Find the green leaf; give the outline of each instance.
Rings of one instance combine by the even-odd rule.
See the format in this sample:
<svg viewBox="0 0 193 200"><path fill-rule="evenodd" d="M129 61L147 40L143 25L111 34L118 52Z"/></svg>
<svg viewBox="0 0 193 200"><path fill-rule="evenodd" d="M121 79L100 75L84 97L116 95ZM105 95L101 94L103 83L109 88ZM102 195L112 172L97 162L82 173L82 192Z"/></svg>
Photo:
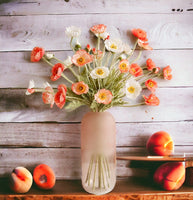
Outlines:
<svg viewBox="0 0 193 200"><path fill-rule="evenodd" d="M85 105L85 103L78 101L72 101L68 103L65 107L66 110L70 112L71 111L72 111L80 107L81 106Z"/></svg>

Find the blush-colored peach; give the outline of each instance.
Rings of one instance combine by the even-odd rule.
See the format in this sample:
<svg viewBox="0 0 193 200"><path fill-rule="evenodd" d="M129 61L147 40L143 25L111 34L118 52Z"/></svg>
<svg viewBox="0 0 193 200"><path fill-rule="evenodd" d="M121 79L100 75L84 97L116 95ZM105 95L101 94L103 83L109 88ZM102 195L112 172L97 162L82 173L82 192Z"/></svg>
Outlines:
<svg viewBox="0 0 193 200"><path fill-rule="evenodd" d="M34 181L39 188L47 190L48 189L50 189L54 187L56 179L55 176L54 172L49 166L44 164L41 164L37 166L36 167L33 172L33 177Z"/></svg>
<svg viewBox="0 0 193 200"><path fill-rule="evenodd" d="M166 156L171 155L173 152L174 147L174 143L171 137L168 133L163 131L159 131L159 132L154 133L149 139L146 146L148 151L151 155Z"/></svg>
<svg viewBox="0 0 193 200"><path fill-rule="evenodd" d="M31 174L26 168L22 167L19 167L15 168L11 174L10 179L10 186L11 190L12 190L17 193L24 193L28 192L32 185L33 179L32 175Z"/></svg>
<svg viewBox="0 0 193 200"><path fill-rule="evenodd" d="M154 181L166 190L176 190L180 188L184 182L185 180L185 168L183 163L181 162L169 162L162 165L158 168L154 174Z"/></svg>

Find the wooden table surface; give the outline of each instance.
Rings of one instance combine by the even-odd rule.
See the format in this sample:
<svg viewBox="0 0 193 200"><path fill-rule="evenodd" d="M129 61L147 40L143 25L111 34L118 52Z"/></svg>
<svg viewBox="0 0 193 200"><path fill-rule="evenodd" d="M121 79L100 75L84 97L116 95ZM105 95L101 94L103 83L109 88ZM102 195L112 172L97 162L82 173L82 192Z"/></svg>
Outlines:
<svg viewBox="0 0 193 200"><path fill-rule="evenodd" d="M42 62L36 63L30 63L30 52L34 46L42 46L48 51L54 52L57 57L65 59L68 55L72 55L65 32L66 27L72 25L81 27L82 31L81 42L84 47L89 41L92 45L93 35L89 33L89 28L94 25L100 23L106 24L112 37L121 37L124 42L128 42L133 47L134 38L128 30L135 28L141 28L147 31L150 45L155 49L151 51L145 51L138 64L143 64L148 57L152 58L158 66L163 67L171 64L173 71L173 79L169 81L158 80L159 88L156 93L160 99L160 106L156 107L143 106L136 108L114 108L110 110L117 122L117 151L119 155L136 152L140 154L145 152L145 145L148 138L152 133L161 130L168 131L174 139L175 145L175 152L179 153L188 152L193 152L193 0L118 0L72 0L68 1L60 0L16 0L4 1L0 0L0 7L0 177L6 177L16 166L24 166L32 170L34 166L40 163L48 164L54 169L57 179L80 179L80 121L82 117L89 109L82 108L72 113L68 113L55 107L51 109L42 102L40 94L29 96L24 95L30 79L34 79L37 87L41 87L44 82L49 80L50 68ZM144 168L126 161L118 161L117 168L117 177L144 176L148 173ZM55 87L61 81L50 83ZM78 193L81 188L77 187Z"/></svg>
<svg viewBox="0 0 193 200"><path fill-rule="evenodd" d="M193 199L193 187L188 186L184 186L177 191L169 192L171 191L163 191L159 188L154 185L153 183L146 179L136 178L129 178L131 179L121 180L117 181L117 183L114 189L111 193L101 196L91 195L87 193L83 190L81 186L81 182L76 180L67 180L57 181L55 186L52 190L46 191L41 190L34 186L32 188L27 194L15 194L9 191L6 187L5 181L0 181L0 200L14 200L18 199L27 200L35 199L42 200L48 199L53 200L189 200Z"/></svg>

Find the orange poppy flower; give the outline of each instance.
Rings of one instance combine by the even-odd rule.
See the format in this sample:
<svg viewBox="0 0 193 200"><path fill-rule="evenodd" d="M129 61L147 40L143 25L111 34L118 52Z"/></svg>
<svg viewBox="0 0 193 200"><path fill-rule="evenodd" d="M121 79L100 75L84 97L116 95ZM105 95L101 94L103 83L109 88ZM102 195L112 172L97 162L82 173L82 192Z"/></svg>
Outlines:
<svg viewBox="0 0 193 200"><path fill-rule="evenodd" d="M78 95L84 94L88 93L89 88L87 84L86 84L82 81L80 82L79 82L72 84L71 88L74 93Z"/></svg>
<svg viewBox="0 0 193 200"><path fill-rule="evenodd" d="M39 47L34 47L31 53L31 62L36 62L40 61L43 56L44 56L45 52L43 48Z"/></svg>
<svg viewBox="0 0 193 200"><path fill-rule="evenodd" d="M79 67L81 67L88 63L92 62L93 58L91 55L84 50L83 49L78 51L72 56L72 63Z"/></svg>
<svg viewBox="0 0 193 200"><path fill-rule="evenodd" d="M111 103L112 99L113 99L113 95L112 95L111 91L104 89L102 89L98 91L95 95L95 99L97 102L98 103L107 104Z"/></svg>
<svg viewBox="0 0 193 200"><path fill-rule="evenodd" d="M172 73L171 75L172 69L169 67L171 66L168 66L163 69L163 73L164 79L169 80L173 79L172 78Z"/></svg>
<svg viewBox="0 0 193 200"><path fill-rule="evenodd" d="M148 58L146 61L147 68L150 72L151 71L155 68L156 68L156 66L154 62L153 62L151 58Z"/></svg>
<svg viewBox="0 0 193 200"><path fill-rule="evenodd" d="M121 73L125 73L129 71L129 61L125 59L124 59L120 61L119 65L119 69Z"/></svg>
<svg viewBox="0 0 193 200"><path fill-rule="evenodd" d="M150 79L146 81L145 84L148 89L152 92L154 93L157 87L157 82L151 79Z"/></svg>
<svg viewBox="0 0 193 200"><path fill-rule="evenodd" d="M156 96L154 95L156 94L150 94L147 98L144 94L143 97L145 100L145 104L147 105L154 106L158 106L160 102L159 98Z"/></svg>
<svg viewBox="0 0 193 200"><path fill-rule="evenodd" d="M51 86L47 86L45 89L45 92L42 93L42 98L44 103L46 104L50 104L51 109L52 108L54 104L54 92Z"/></svg>
<svg viewBox="0 0 193 200"><path fill-rule="evenodd" d="M54 65L52 69L52 73L51 80L54 81L58 80L61 76L63 71L64 71L65 67L63 64L59 63L58 63Z"/></svg>
<svg viewBox="0 0 193 200"><path fill-rule="evenodd" d="M146 50L152 50L153 48L149 46L149 43L145 41L143 41L139 39L138 40L138 45Z"/></svg>
<svg viewBox="0 0 193 200"><path fill-rule="evenodd" d="M133 35L139 39L143 41L147 41L147 35L146 31L145 31L141 29L133 29L132 32Z"/></svg>
<svg viewBox="0 0 193 200"><path fill-rule="evenodd" d="M103 24L100 24L96 25L90 28L90 31L94 33L95 34L100 34L105 32L107 27L105 27L107 26Z"/></svg>
<svg viewBox="0 0 193 200"><path fill-rule="evenodd" d="M63 84L62 84L58 86L58 92L55 94L54 101L56 103L57 107L59 107L61 110L65 104L66 100L66 95L67 87Z"/></svg>
<svg viewBox="0 0 193 200"><path fill-rule="evenodd" d="M68 92L67 91L67 88L65 84L61 84L59 85L58 86L58 91L60 91L64 93Z"/></svg>
<svg viewBox="0 0 193 200"><path fill-rule="evenodd" d="M130 67L129 71L133 76L137 77L142 75L143 74L143 70L142 69L138 64L134 63L130 65Z"/></svg>

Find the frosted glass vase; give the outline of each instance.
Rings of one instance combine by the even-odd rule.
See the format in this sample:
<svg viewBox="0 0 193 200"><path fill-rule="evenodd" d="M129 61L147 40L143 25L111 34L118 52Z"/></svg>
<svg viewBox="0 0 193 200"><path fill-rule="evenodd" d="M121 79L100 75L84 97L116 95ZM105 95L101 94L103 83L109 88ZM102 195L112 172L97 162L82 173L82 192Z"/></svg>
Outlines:
<svg viewBox="0 0 193 200"><path fill-rule="evenodd" d="M81 125L81 156L82 178L82 185L86 192L91 193L91 194L100 195L108 193L113 190L116 182L116 126L115 121L112 115L108 112L89 112L83 117Z"/></svg>

